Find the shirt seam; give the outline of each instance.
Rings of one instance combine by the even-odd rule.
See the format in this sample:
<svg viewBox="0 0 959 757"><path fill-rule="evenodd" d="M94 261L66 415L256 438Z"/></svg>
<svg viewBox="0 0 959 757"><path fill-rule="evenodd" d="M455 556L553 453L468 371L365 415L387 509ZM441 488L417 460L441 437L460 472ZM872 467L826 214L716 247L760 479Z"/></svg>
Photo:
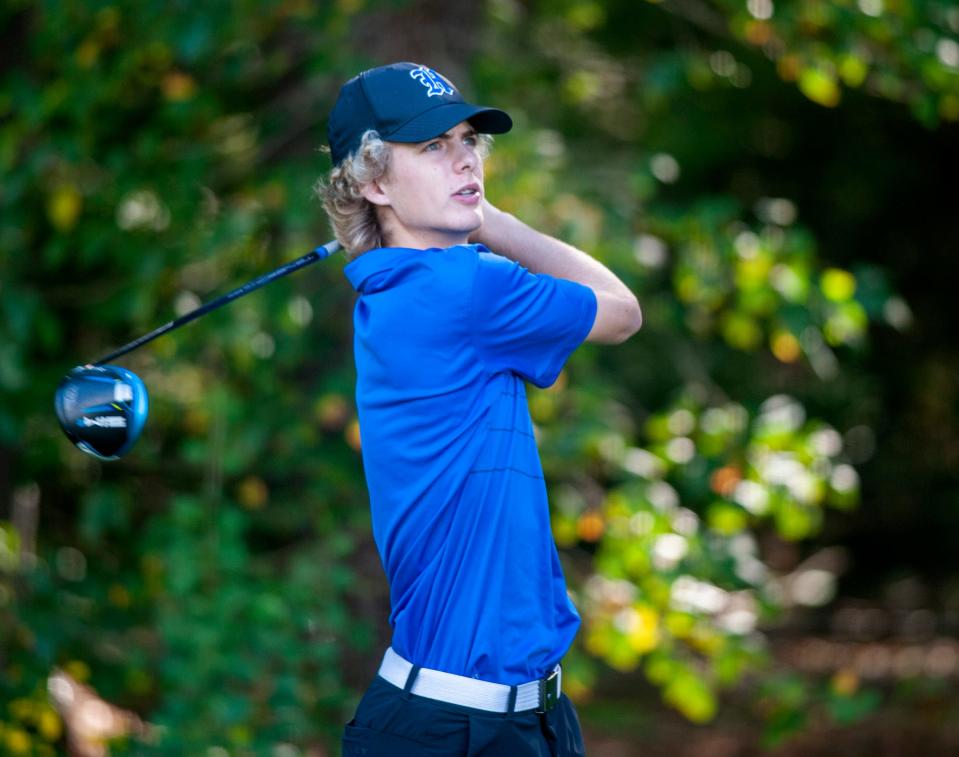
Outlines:
<svg viewBox="0 0 959 757"><path fill-rule="evenodd" d="M535 480L545 480L543 475L529 473L529 472L510 466L501 466L503 467L481 468L474 468L469 471L469 475L480 473L492 473L502 471L510 471Z"/></svg>
<svg viewBox="0 0 959 757"><path fill-rule="evenodd" d="M475 290L478 282L480 263L480 254L477 252L474 265L473 278L470 289L470 294L468 300L469 331L472 345L477 356L482 369L487 376L492 376L496 373L491 371L481 349L477 338L474 306L475 302Z"/></svg>
<svg viewBox="0 0 959 757"><path fill-rule="evenodd" d="M520 434L535 439L535 435L519 428L506 426L500 427L488 426L487 430L491 432L507 432Z"/></svg>

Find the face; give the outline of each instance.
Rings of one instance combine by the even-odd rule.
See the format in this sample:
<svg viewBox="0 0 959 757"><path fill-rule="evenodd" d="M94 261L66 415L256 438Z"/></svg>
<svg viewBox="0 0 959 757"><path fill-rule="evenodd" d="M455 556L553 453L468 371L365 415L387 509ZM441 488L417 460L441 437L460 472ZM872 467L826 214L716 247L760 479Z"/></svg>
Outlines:
<svg viewBox="0 0 959 757"><path fill-rule="evenodd" d="M464 121L434 139L419 143L391 143L391 165L386 177L365 187L364 196L377 207L386 245L422 249L467 243L469 234L479 228L483 220L483 163L478 147L478 137L472 126Z"/></svg>

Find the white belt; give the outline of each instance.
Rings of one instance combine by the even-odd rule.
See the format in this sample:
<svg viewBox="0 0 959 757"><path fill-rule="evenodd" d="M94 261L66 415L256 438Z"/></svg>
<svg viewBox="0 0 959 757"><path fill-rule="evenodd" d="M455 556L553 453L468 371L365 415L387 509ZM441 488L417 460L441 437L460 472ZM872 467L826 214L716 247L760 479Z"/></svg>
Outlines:
<svg viewBox="0 0 959 757"><path fill-rule="evenodd" d="M517 689L513 712L535 710L542 712L551 710L559 699L561 691L561 667L557 665L547 678L524 683L514 687L420 667L410 690L412 694L459 705L501 713L509 712L509 703L511 688ZM392 648L388 648L378 672L380 676L398 688L405 689L413 664L396 653Z"/></svg>

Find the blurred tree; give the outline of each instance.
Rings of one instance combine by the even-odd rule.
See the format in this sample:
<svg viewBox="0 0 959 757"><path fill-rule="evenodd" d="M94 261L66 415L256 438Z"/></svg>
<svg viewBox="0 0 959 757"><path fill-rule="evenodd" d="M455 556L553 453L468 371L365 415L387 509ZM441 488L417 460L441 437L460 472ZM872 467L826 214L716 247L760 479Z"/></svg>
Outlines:
<svg viewBox="0 0 959 757"><path fill-rule="evenodd" d="M835 595L837 575L821 569L798 570L789 580L768 566L755 538L807 543L822 530L825 504L846 510L859 500L861 478L849 462L865 463L880 417L874 375L862 367L872 333L910 328L912 309L893 290L862 239L869 212L898 181L876 156L889 154L885 123L866 120L878 111L895 125L904 115L862 97L845 108L847 128L826 115L841 103L840 84L905 104L927 128L958 119L950 106L959 86L959 63L952 55L959 19L949 6L863 3L808 3L778 11L771 2L709 3L665 1L654 8L630 3L556 2L549 14L507 3L492 4L492 55L479 66L497 90L513 91L510 111L535 112L536 124L560 126L501 143L493 160L508 185L504 202L523 215L596 251L633 283L647 314L645 332L622 348L574 361L569 382L530 397L554 490L556 538L580 568L585 650L622 670L641 668L669 702L693 720L710 720L717 708L716 690L738 683L765 658L765 638L753 631L769 627L778 607L827 604ZM785 677L783 687L768 686L763 697L782 695L783 707L766 705L766 712L795 714L811 704L788 705L795 682ZM802 724L803 718L773 716L769 722L774 737ZM930 137L918 126L898 150L920 149ZM928 198L940 207L950 168ZM877 702L871 694L848 712L864 713ZM858 55L870 63L853 77ZM881 219L887 230L896 223L888 212ZM664 11L683 24L665 24Z"/></svg>

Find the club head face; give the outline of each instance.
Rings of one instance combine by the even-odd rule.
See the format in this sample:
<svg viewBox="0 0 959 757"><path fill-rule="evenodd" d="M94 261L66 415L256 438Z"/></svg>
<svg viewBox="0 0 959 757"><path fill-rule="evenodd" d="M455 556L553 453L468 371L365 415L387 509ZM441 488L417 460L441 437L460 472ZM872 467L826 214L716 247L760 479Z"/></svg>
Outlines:
<svg viewBox="0 0 959 757"><path fill-rule="evenodd" d="M58 386L55 396L55 409L61 427L71 442L81 450L102 460L116 460L126 454L132 447L141 433L148 414L148 400L145 386L139 377L127 369L112 365L92 366L77 366L67 374Z"/></svg>

